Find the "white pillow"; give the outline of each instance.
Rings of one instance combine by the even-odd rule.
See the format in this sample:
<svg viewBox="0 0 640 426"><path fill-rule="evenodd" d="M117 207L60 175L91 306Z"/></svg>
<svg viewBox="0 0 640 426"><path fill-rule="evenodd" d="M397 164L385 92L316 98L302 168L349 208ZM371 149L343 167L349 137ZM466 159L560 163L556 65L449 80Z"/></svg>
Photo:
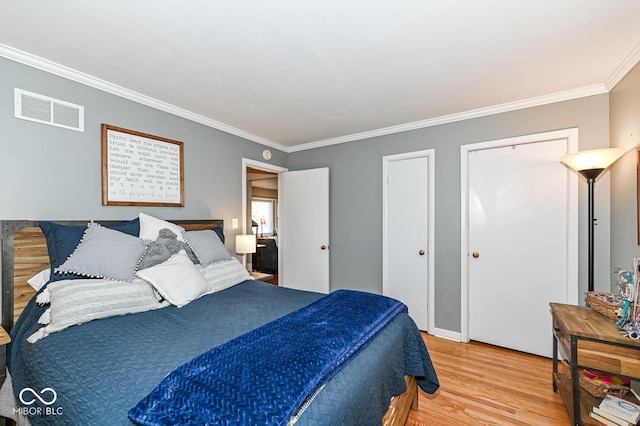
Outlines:
<svg viewBox="0 0 640 426"><path fill-rule="evenodd" d="M162 297L170 303L178 307L181 307L205 294L209 289L209 284L202 274L198 269L191 261L184 250L181 250L166 261L160 264L136 272L136 276L143 279L151 284Z"/></svg>
<svg viewBox="0 0 640 426"><path fill-rule="evenodd" d="M38 291L49 281L51 272L51 267L43 270L34 276L27 280L28 284L37 291Z"/></svg>
<svg viewBox="0 0 640 426"><path fill-rule="evenodd" d="M154 217L141 212L139 213L140 229L139 237L146 240L154 241L158 238L160 229L167 228L176 233L178 241L184 241L183 234L184 228L170 222L160 219Z"/></svg>

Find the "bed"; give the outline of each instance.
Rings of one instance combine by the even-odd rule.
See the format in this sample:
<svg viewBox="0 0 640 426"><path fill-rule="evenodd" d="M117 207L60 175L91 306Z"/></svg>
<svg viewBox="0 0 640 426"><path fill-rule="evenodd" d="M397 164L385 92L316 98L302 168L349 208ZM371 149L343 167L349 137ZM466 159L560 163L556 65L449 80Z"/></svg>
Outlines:
<svg viewBox="0 0 640 426"><path fill-rule="evenodd" d="M37 302L36 292L26 281L50 266L50 251L38 221L2 221L2 325L13 337L8 349L8 375L2 390L3 399L23 400L17 408L9 401L2 404L2 415L33 424L132 424L131 411L177 370L202 354L240 340L251 333L322 301L324 295L284 288L249 279L220 287L215 291L196 298L179 308L163 300L164 306L125 315L109 316L42 334L43 325L38 323L48 305ZM396 315L340 369L302 404L286 422L304 425L349 424L404 424L411 408L417 405L417 387L433 393L438 387L437 377L416 326L405 312ZM171 221L188 231L216 230L222 240L222 220ZM84 278L71 285L64 280L49 284L38 292L39 298L50 289L53 298L54 289L80 288ZM86 226L88 221L54 222L63 227ZM101 225L117 227L123 224L106 221ZM268 356L253 348L258 358Z"/></svg>

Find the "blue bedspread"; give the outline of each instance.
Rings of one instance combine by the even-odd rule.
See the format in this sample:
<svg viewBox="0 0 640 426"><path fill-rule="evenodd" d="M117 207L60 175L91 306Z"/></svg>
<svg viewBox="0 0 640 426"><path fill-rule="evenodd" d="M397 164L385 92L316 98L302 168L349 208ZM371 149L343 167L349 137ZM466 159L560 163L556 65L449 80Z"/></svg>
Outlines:
<svg viewBox="0 0 640 426"><path fill-rule="evenodd" d="M286 425L300 406L345 365L398 314L407 311L406 306L397 300L374 294L345 290L338 290L303 308L269 323L210 350L178 368L168 376L146 397L129 412L130 418L141 425L202 425L206 424L227 425Z"/></svg>
<svg viewBox="0 0 640 426"><path fill-rule="evenodd" d="M138 314L99 320L54 333L32 345L24 340L39 327L37 320L44 308L31 303L11 332L13 341L8 349L8 364L16 394L27 387L39 391L45 388L54 388L58 397L51 415L32 415L31 422L36 425L132 425L126 414L171 372L200 354L265 324L319 300L324 295L283 288L256 281L247 281L223 291L203 297L180 309L172 307ZM419 386L430 393L438 389L437 378L421 336L413 321L405 314L399 314L370 343L327 383L299 419L298 425L379 424L391 397L405 391L404 374L419 376Z"/></svg>

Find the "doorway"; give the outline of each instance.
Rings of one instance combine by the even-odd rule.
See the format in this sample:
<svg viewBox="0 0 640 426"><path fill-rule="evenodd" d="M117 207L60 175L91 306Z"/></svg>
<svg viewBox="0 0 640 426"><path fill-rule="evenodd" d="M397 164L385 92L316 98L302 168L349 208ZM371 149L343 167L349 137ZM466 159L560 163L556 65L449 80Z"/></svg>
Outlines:
<svg viewBox="0 0 640 426"><path fill-rule="evenodd" d="M273 275L273 279L268 281L274 284L278 284L278 277L280 257L280 246L277 241L279 225L278 220L278 204L279 200L278 185L278 177L280 173L287 172L286 168L243 158L242 165L242 234L255 234L257 246L255 254L246 255L245 260L248 269Z"/></svg>
<svg viewBox="0 0 640 426"><path fill-rule="evenodd" d="M278 260L279 256L278 231L278 174L270 171L247 167L246 171L248 200L248 216L251 223L252 233L256 235L256 252L246 261L251 263L251 270L273 276L267 282L278 285Z"/></svg>
<svg viewBox="0 0 640 426"><path fill-rule="evenodd" d="M254 233L259 236L268 237L263 233L268 229L265 216L265 224L261 224L260 216L255 220L257 227L253 227L251 208L251 199L252 185L247 176L253 174L270 179L277 176L278 188L277 199L273 221L276 235L270 238L277 246L277 263L278 285L291 288L306 289L328 293L330 288L329 279L329 168L323 168L300 170L290 172L285 168L244 158L242 162L242 234Z"/></svg>
<svg viewBox="0 0 640 426"><path fill-rule="evenodd" d="M551 132L461 146L462 200L462 240L461 337L463 341L475 340L548 357L552 355L550 334L551 324L549 302L578 304L577 247L577 177L559 164L559 157L577 149L577 128Z"/></svg>

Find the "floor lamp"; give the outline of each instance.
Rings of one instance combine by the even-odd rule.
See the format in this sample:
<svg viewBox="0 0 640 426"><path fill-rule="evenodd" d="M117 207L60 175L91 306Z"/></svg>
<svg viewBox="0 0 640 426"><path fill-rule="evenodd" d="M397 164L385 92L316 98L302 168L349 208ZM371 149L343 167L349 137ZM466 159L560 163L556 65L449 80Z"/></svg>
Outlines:
<svg viewBox="0 0 640 426"><path fill-rule="evenodd" d="M561 157L560 161L586 179L588 183L588 291L594 291L594 228L595 224L594 211L594 184L597 177L599 176L625 153L625 150L621 148L607 148L583 151Z"/></svg>

